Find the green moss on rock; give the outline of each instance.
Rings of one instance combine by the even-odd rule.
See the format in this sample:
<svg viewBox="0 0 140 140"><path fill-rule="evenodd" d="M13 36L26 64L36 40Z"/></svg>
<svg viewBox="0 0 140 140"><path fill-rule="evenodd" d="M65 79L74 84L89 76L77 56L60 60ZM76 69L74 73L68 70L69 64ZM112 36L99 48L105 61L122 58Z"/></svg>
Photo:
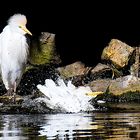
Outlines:
<svg viewBox="0 0 140 140"><path fill-rule="evenodd" d="M50 63L53 58L54 50L54 44L51 43L47 44L49 43L45 44L44 44L40 46L40 51L36 46L35 48L31 50L30 57L30 63L37 65L39 65L43 64Z"/></svg>
<svg viewBox="0 0 140 140"><path fill-rule="evenodd" d="M33 40L31 46L30 51L30 55L29 60L31 64L36 65L40 65L54 63L58 63L58 65L61 61L59 56L56 51L55 44L55 34L50 33L46 32L42 32L40 36Z"/></svg>

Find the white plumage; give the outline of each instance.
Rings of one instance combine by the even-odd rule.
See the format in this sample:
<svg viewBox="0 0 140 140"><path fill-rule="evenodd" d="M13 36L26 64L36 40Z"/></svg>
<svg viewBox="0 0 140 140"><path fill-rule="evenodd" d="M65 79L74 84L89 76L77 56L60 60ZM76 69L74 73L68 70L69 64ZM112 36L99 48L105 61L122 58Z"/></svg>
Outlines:
<svg viewBox="0 0 140 140"><path fill-rule="evenodd" d="M66 85L63 80L64 79L59 78L57 81L57 85L52 79L46 79L45 81L45 85L37 85L37 88L46 96L41 98L41 97L36 100L38 102L44 102L48 108L55 110L58 110L62 112L70 112L77 113L81 111L90 111L94 110L94 107L90 104L90 100L94 97L92 96L87 96L86 93L88 93L92 92L90 88L91 87L85 86L87 87L82 86L76 87L70 82L72 81L68 81L68 84Z"/></svg>
<svg viewBox="0 0 140 140"><path fill-rule="evenodd" d="M7 89L8 93L16 92L16 88L18 85L20 81L26 64L28 56L28 49L29 47L26 40L25 34L27 33L31 35L32 35L30 31L27 30L26 26L27 20L25 15L17 14L16 14L11 17L10 17L8 21L8 25L5 27L0 35L0 57L1 73L2 79L6 89Z"/></svg>

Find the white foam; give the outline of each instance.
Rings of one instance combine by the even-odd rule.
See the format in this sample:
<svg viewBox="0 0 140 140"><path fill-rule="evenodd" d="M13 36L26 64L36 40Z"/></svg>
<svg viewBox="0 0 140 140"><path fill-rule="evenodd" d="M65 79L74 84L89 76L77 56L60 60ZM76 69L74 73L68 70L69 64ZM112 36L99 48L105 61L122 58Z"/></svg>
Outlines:
<svg viewBox="0 0 140 140"><path fill-rule="evenodd" d="M68 84L66 85L63 80L59 78L57 82L58 84L58 85L51 79L46 79L45 81L45 85L37 85L37 88L47 97L43 98L38 98L38 100L45 102L48 107L52 109L58 109L59 107L59 110L67 112L72 112L89 111L94 110L93 106L91 105L89 101L92 97L86 95L86 93L91 92L92 92L90 88L90 87L86 86L88 87L82 86L76 87L70 82L72 81L68 81Z"/></svg>

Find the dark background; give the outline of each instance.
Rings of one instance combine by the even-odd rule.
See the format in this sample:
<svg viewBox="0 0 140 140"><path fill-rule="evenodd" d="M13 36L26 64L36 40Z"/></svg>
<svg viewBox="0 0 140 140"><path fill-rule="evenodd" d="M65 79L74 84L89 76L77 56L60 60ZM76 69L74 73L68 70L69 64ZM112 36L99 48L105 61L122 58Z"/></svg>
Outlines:
<svg viewBox="0 0 140 140"><path fill-rule="evenodd" d="M85 2L68 2L57 3L53 1L48 1L46 0L45 3L37 1L38 7L33 7L34 3L29 7L22 7L17 6L17 8L9 7L11 8L5 7L7 8L0 9L0 32L3 28L5 26L7 21L9 17L16 13L20 13L25 14L28 20L27 27L31 32L35 35L43 31L54 33L56 34L56 47L59 54L62 60L63 65L69 64L77 61L81 61L87 65L93 66L100 62L100 58L103 48L109 43L111 39L115 38L125 42L132 46L138 46L140 43L140 9L138 4L134 2L128 1L123 3L118 1L111 1L107 3L98 1L98 3L94 3L94 1L90 2L91 3ZM22 4L23 0L18 2Z"/></svg>

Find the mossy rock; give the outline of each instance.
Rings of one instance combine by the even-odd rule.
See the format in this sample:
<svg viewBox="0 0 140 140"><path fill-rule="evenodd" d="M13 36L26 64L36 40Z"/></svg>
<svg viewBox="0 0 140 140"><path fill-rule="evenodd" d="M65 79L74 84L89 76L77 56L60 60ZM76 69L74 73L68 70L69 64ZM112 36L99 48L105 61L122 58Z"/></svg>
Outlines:
<svg viewBox="0 0 140 140"><path fill-rule="evenodd" d="M93 98L94 102L100 100L106 101L107 103L111 102L114 103L118 103L131 102L135 102L140 103L140 93L136 91L137 92L130 92L124 93L121 95L115 95L111 93L105 93L98 95L94 99Z"/></svg>
<svg viewBox="0 0 140 140"><path fill-rule="evenodd" d="M96 96L96 97L91 100L91 104L99 111L112 112L122 112L126 111L127 112L131 111L135 112L139 111L140 107L140 93L138 92L128 92L121 95L115 95L111 93L107 92L109 93L104 93ZM100 102L98 103L99 100L102 100L106 102L104 103L100 103Z"/></svg>
<svg viewBox="0 0 140 140"><path fill-rule="evenodd" d="M46 32L42 32L40 36L34 39L33 40L31 44L30 53L29 62L34 65L40 65L54 63L60 63L61 61L59 56L56 52L55 43L55 34L50 33Z"/></svg>

